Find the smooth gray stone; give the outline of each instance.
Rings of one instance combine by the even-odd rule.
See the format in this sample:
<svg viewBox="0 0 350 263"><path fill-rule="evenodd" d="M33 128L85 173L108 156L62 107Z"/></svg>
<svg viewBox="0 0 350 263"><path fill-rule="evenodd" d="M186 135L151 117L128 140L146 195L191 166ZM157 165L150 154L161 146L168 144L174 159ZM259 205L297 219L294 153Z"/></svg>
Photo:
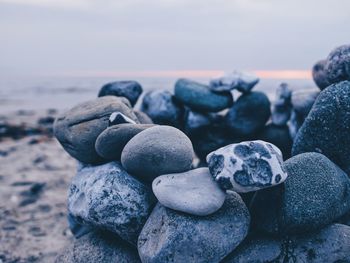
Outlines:
<svg viewBox="0 0 350 263"><path fill-rule="evenodd" d="M159 176L153 181L152 186L153 191L159 202L164 206L178 211L200 216L205 216L213 213L222 207L225 200L226 194L216 183L210 173L208 168L198 168L187 172L170 174Z"/></svg>
<svg viewBox="0 0 350 263"><path fill-rule="evenodd" d="M102 157L107 160L120 160L122 151L127 143L137 134L149 128L155 126L152 124L120 124L109 127L100 134L96 139L95 148L98 154Z"/></svg>
<svg viewBox="0 0 350 263"><path fill-rule="evenodd" d="M141 124L153 124L153 122L151 118L145 113L141 111L137 110L134 110L134 113L138 119Z"/></svg>
<svg viewBox="0 0 350 263"><path fill-rule="evenodd" d="M98 96L99 97L111 95L114 96L123 97L127 98L130 102L132 106L134 106L142 92L142 88L140 84L138 82L134 81L115 81L117 82L113 82L105 84L100 90Z"/></svg>
<svg viewBox="0 0 350 263"><path fill-rule="evenodd" d="M350 80L350 46L348 43L347 45L343 45L334 49L328 56L325 68L328 80L329 83L332 84L347 80Z"/></svg>
<svg viewBox="0 0 350 263"><path fill-rule="evenodd" d="M143 226L152 210L156 200L151 189L131 176L116 162L111 162L103 165L95 166L88 165L79 167L77 174L73 179L70 187L68 199L68 211L83 224L94 226L94 227L107 230L115 233L125 240L132 244L136 244L138 236Z"/></svg>
<svg viewBox="0 0 350 263"><path fill-rule="evenodd" d="M238 194L234 193L229 193L222 208L215 213L211 215L203 217L194 216L179 212L173 210L165 207L158 203L146 223L138 239L138 248L139 254L143 263L192 262L200 263L204 262L213 263L219 262L239 245L247 235L250 221L250 217L247 208Z"/></svg>
<svg viewBox="0 0 350 263"><path fill-rule="evenodd" d="M235 89L241 92L246 93L251 91L255 85L259 82L259 78L252 74L244 72L234 71L230 73L225 75L224 76L210 81L210 89L217 92L229 91Z"/></svg>
<svg viewBox="0 0 350 263"><path fill-rule="evenodd" d="M320 90L324 90L326 88L331 84L328 80L327 73L325 69L325 68L327 61L328 60L320 60L313 66L312 71L312 76L314 81Z"/></svg>
<svg viewBox="0 0 350 263"><path fill-rule="evenodd" d="M163 90L154 90L148 92L144 95L141 107L141 111L147 114L152 120L156 124L164 125L168 125L180 128L182 125L182 121L184 112L184 108L182 104L177 101L173 95L169 91Z"/></svg>
<svg viewBox="0 0 350 263"><path fill-rule="evenodd" d="M136 135L127 143L122 152L121 159L122 164L128 172L146 181L152 181L156 177L163 174L184 172L190 170L194 155L193 147L189 138L182 131L170 126L154 126L143 131Z"/></svg>
<svg viewBox="0 0 350 263"><path fill-rule="evenodd" d="M65 150L73 157L82 162L94 164L102 162L103 158L100 157L95 150L95 143L99 134L108 127L109 118L112 113L117 111L122 113L133 120L138 123L138 121L131 108L128 106L125 98L112 96L106 96L79 104L61 115L55 120L54 127L54 134Z"/></svg>
<svg viewBox="0 0 350 263"><path fill-rule="evenodd" d="M286 125L289 119L290 119L292 107L291 103L291 99L292 91L291 91L286 83L283 83L277 88L276 93L276 99L274 103L272 108L271 119L272 123L278 126L282 126Z"/></svg>
<svg viewBox="0 0 350 263"><path fill-rule="evenodd" d="M326 262L350 262L350 227L339 224L332 224L323 229L316 232L298 236L294 236L283 239L275 239L267 237L255 237L251 238L238 247L235 251L222 261L222 263L258 263L273 262L277 263L292 262L300 263L307 262L311 263Z"/></svg>
<svg viewBox="0 0 350 263"><path fill-rule="evenodd" d="M320 92L319 90L305 89L307 90L297 90L292 92L291 103L292 101L293 110L295 111L302 116L306 117L310 111L314 103Z"/></svg>
<svg viewBox="0 0 350 263"><path fill-rule="evenodd" d="M253 218L253 225L258 229L268 233L281 235L303 233L317 230L336 220L345 214L350 208L350 180L346 174L336 165L323 155L318 153L304 153L288 159L284 164L288 177L283 184L274 188L264 190L257 192L251 207L251 211Z"/></svg>
<svg viewBox="0 0 350 263"><path fill-rule="evenodd" d="M197 111L212 112L216 112L220 111L229 107L233 104L233 97L231 92L224 92L216 93L210 90L208 86L186 79L179 79L175 85L175 97L181 102L192 109Z"/></svg>
<svg viewBox="0 0 350 263"><path fill-rule="evenodd" d="M305 152L320 152L326 156L335 163L348 174L350 174L350 117L350 81L345 81L337 84L334 84L322 91L316 100L311 110L297 134L294 140L292 151L292 155L296 155Z"/></svg>
<svg viewBox="0 0 350 263"><path fill-rule="evenodd" d="M55 263L95 263L99 262L118 263L141 263L136 249L128 244L124 242L117 237L105 232L92 232L76 240L70 245L65 248L56 258Z"/></svg>
<svg viewBox="0 0 350 263"><path fill-rule="evenodd" d="M228 112L225 117L225 121L227 126L232 132L238 136L253 136L263 128L270 117L271 113L270 108L270 102L268 98L264 93L260 92L252 92L245 94L241 95Z"/></svg>

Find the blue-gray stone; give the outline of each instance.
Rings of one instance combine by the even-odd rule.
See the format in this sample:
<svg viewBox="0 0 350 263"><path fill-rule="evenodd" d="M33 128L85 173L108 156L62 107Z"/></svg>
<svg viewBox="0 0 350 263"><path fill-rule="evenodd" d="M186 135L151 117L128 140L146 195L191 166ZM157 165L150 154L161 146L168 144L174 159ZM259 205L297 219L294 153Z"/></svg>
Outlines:
<svg viewBox="0 0 350 263"><path fill-rule="evenodd" d="M347 45L343 45L334 49L328 56L325 68L329 84L337 83L346 80L350 80L350 46L349 44Z"/></svg>
<svg viewBox="0 0 350 263"><path fill-rule="evenodd" d="M83 224L110 231L115 233L125 240L135 245L139 234L151 211L156 200L150 188L128 174L118 162L111 162L106 164L97 166L85 165L79 167L77 174L73 179L70 187L68 199L68 211Z"/></svg>
<svg viewBox="0 0 350 263"><path fill-rule="evenodd" d="M325 68L327 61L328 60L320 60L313 66L312 71L312 76L314 81L320 90L322 90L326 88L331 84L328 80L327 73L325 69Z"/></svg>
<svg viewBox="0 0 350 263"><path fill-rule="evenodd" d="M142 92L142 88L140 84L138 82L134 81L118 81L114 82L108 83L101 88L99 92L98 97L106 96L110 95L127 98L130 102L132 106L134 106Z"/></svg>
<svg viewBox="0 0 350 263"><path fill-rule="evenodd" d="M271 117L272 123L279 126L283 126L287 124L288 120L290 119L292 107L291 103L291 99L292 91L291 91L286 83L282 83L278 88L276 91L276 99L273 104Z"/></svg>

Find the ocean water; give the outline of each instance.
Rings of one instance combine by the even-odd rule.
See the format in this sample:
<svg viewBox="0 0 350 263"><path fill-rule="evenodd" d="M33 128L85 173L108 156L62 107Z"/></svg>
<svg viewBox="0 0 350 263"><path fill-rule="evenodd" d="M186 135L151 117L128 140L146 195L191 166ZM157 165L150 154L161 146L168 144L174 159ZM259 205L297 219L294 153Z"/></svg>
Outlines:
<svg viewBox="0 0 350 263"><path fill-rule="evenodd" d="M96 97L101 86L107 82L130 79L138 81L142 86L144 91L159 89L164 89L172 91L177 78L164 77L154 78L119 78L91 77L88 76L84 77L4 77L0 78L0 114L5 114L14 112L20 110L37 110L56 109L61 110L68 109L80 102L92 99ZM275 95L275 91L279 84L283 82L288 83L293 90L302 89L308 89L317 88L311 79L261 79L254 89L265 92L273 102ZM192 78L195 80L204 83L208 83L210 78ZM240 94L234 94L236 99Z"/></svg>

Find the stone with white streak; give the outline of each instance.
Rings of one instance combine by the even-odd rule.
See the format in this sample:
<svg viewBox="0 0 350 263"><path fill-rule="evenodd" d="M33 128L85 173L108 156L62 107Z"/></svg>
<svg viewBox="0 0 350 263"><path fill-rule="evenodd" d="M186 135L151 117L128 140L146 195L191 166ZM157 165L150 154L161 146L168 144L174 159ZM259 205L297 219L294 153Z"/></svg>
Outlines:
<svg viewBox="0 0 350 263"><path fill-rule="evenodd" d="M287 174L283 166L282 152L274 145L260 140L255 141L249 141L228 145L210 153L207 157L207 161L210 172L215 179L222 188L228 190L233 190L242 193L254 191L280 184L287 178Z"/></svg>
<svg viewBox="0 0 350 263"><path fill-rule="evenodd" d="M210 84L210 88L212 91L219 92L227 91L236 89L237 90L244 93L251 91L252 88L259 82L259 78L252 74L244 72L237 71L233 71L233 72L227 74L219 78L218 78L211 80Z"/></svg>

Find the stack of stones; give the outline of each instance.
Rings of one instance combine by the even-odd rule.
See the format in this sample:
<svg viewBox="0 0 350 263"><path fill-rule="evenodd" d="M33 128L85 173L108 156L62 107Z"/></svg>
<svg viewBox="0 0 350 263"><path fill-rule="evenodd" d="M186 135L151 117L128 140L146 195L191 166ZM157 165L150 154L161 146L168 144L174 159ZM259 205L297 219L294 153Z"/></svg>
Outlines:
<svg viewBox="0 0 350 263"><path fill-rule="evenodd" d="M134 81L113 82L102 87L98 98L78 105L57 118L54 125L54 134L66 151L79 162L76 175L71 182L68 198L68 219L76 241L57 257L57 262L220 262L350 262L350 147L350 85L349 62L350 46L337 48L328 58L322 73L313 74L327 80L329 86L321 92L293 91L284 82L277 90L276 99L272 106L265 93L251 91L260 79L245 73L235 72L213 80L207 86L184 78L176 81L174 93L159 90L147 92L143 97L140 110L133 108L142 92L142 86ZM240 97L233 103L232 90L241 91Z"/></svg>

